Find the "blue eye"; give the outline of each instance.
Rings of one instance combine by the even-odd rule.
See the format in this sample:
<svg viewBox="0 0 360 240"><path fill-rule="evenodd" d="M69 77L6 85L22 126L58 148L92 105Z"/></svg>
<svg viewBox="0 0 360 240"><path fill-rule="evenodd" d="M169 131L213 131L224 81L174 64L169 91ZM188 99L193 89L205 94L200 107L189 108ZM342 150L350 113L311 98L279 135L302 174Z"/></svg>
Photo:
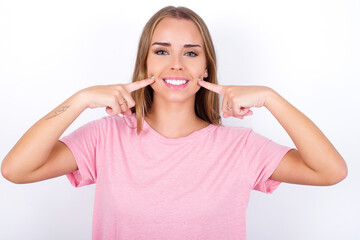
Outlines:
<svg viewBox="0 0 360 240"><path fill-rule="evenodd" d="M189 51L191 52L187 52L186 55L188 56L195 57L199 55L195 52L193 51Z"/></svg>
<svg viewBox="0 0 360 240"><path fill-rule="evenodd" d="M160 55L167 55L167 52L164 50L157 50L156 49L155 54Z"/></svg>

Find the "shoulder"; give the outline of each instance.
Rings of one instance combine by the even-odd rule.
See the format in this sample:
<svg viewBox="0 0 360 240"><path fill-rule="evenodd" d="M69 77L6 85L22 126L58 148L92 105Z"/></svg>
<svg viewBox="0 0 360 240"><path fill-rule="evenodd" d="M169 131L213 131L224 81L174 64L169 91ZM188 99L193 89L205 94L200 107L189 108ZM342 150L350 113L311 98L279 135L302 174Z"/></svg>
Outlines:
<svg viewBox="0 0 360 240"><path fill-rule="evenodd" d="M245 145L251 146L254 145L262 145L272 141L266 137L254 131L253 129L244 127L234 126L218 126L216 129L215 133L216 138L220 138L224 141L231 141L241 143Z"/></svg>
<svg viewBox="0 0 360 240"><path fill-rule="evenodd" d="M129 116L123 116L117 115L113 116L109 115L93 121L89 123L92 125L102 127L122 127L124 126L131 127L135 125L136 128L136 119L133 115Z"/></svg>
<svg viewBox="0 0 360 240"><path fill-rule="evenodd" d="M211 137L214 140L219 144L240 144L242 145L247 143L249 137L253 131L251 128L248 128L236 126L216 126L212 132Z"/></svg>
<svg viewBox="0 0 360 240"><path fill-rule="evenodd" d="M235 126L217 126L216 131L217 134L221 134L222 135L239 137L240 136L247 136L254 131L250 128Z"/></svg>
<svg viewBox="0 0 360 240"><path fill-rule="evenodd" d="M82 126L74 132L78 132L87 133L85 132L91 133L94 135L105 135L117 133L124 132L125 129L131 130L135 129L136 132L136 118L133 116L126 117L117 115L113 116L109 115L89 122Z"/></svg>

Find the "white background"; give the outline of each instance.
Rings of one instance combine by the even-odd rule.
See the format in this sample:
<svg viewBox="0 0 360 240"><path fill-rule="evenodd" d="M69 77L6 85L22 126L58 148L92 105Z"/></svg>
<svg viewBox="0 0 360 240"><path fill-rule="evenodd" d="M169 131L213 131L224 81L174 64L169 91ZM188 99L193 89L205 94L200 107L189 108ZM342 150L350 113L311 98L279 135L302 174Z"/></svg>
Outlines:
<svg viewBox="0 0 360 240"><path fill-rule="evenodd" d="M1 160L21 136L31 125L75 92L85 87L97 84L127 83L131 79L139 37L145 23L158 10L166 5L186 6L197 12L206 22L212 34L217 53L220 84L266 85L273 88L307 115L319 126L347 161L349 172L348 177L342 182L332 187L317 187L283 184L271 196L253 191L247 214L248 239L360 239L359 221L360 211L360 167L359 152L360 116L359 112L360 96L360 1L349 1L159 1L12 1L0 1L0 156ZM90 239L94 196L94 186L75 189L62 177L33 184L15 185L0 177L0 239ZM224 119L223 124L251 127L257 132L282 144L293 146L291 140L266 109L255 109L255 114L245 120L233 119ZM102 117L107 113L102 109L85 111L66 132L67 134L88 121Z"/></svg>

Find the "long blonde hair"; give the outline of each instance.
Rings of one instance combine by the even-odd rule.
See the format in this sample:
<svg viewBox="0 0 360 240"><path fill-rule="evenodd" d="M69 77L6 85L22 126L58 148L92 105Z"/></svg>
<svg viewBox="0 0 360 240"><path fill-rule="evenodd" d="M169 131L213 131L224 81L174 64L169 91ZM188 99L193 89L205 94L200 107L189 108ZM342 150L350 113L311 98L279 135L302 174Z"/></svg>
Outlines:
<svg viewBox="0 0 360 240"><path fill-rule="evenodd" d="M208 75L204 80L212 83L217 84L217 79L216 56L210 33L204 21L196 13L189 9L184 7L177 7L169 6L160 10L150 18L144 28L139 42L137 55L132 82L134 82L148 78L147 73L147 59L153 33L158 23L163 19L167 17L192 20L198 28L203 39L205 52ZM215 93L204 88L200 88L195 97L195 114L201 119L211 124L221 125L221 118L219 110L219 96ZM142 129L142 121L151 108L153 100L153 89L149 86L130 93L135 101L135 107L131 108L131 111L136 113L137 123L137 133L139 134Z"/></svg>

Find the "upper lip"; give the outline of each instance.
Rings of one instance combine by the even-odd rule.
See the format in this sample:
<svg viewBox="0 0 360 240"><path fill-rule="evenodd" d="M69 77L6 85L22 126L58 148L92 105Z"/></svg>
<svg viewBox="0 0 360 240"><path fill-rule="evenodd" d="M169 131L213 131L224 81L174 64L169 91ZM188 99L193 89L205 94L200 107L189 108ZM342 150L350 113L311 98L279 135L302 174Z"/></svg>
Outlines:
<svg viewBox="0 0 360 240"><path fill-rule="evenodd" d="M189 79L184 77L174 76L170 76L168 77L164 77L161 79L166 80L184 80L189 81Z"/></svg>

